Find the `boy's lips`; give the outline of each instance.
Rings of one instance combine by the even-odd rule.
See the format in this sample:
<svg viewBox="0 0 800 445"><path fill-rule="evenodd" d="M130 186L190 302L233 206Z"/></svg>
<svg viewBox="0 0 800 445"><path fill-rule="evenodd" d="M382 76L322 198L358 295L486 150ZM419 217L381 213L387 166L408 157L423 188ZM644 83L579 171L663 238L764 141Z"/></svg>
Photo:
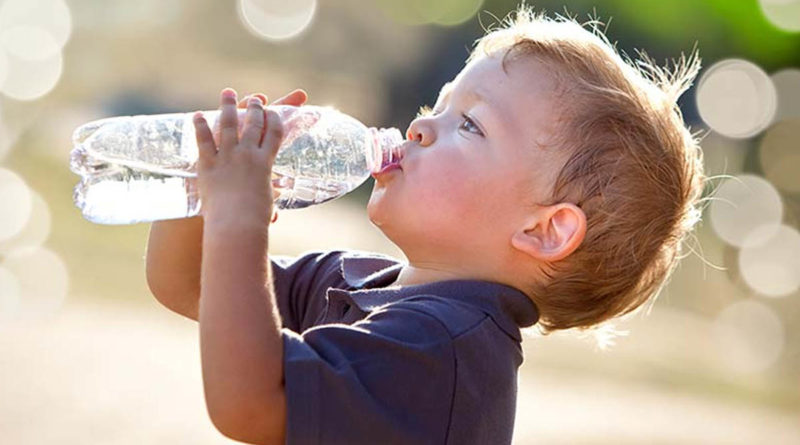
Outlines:
<svg viewBox="0 0 800 445"><path fill-rule="evenodd" d="M405 144L401 144L392 148L386 159L383 160L383 164L380 170L371 174L373 178L383 175L394 170L402 170L401 162L405 155L406 149Z"/></svg>
<svg viewBox="0 0 800 445"><path fill-rule="evenodd" d="M380 176L382 176L392 171L397 170L402 170L402 166L399 160L394 162L389 163L383 166L380 171L371 173L371 176L376 179Z"/></svg>

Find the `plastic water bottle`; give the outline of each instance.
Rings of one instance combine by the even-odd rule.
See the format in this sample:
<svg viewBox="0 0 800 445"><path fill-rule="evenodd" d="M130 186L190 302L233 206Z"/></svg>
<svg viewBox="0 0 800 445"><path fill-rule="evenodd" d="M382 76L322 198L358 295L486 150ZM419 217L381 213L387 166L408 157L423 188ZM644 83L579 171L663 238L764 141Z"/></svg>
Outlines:
<svg viewBox="0 0 800 445"><path fill-rule="evenodd" d="M104 224L123 224L189 217L200 214L201 203L197 186L196 163L198 156L192 113L113 117L90 122L74 130L70 164L72 171L82 177L75 187L73 197L75 204L89 221ZM278 113L284 126L284 137L273 166L272 185L279 193L274 202L275 207L282 209L302 208L334 199L356 188L370 176L397 156L396 148L404 139L397 128L382 129L368 128L357 120L332 108L313 106L296 107L280 105L267 107ZM219 110L202 112L215 134L218 127ZM241 132L246 110L239 108L239 128Z"/></svg>

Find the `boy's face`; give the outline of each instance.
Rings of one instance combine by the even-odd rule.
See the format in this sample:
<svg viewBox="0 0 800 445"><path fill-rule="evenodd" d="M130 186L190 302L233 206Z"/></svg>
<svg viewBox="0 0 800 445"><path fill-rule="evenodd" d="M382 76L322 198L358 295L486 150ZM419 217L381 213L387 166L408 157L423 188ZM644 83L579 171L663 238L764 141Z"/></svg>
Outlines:
<svg viewBox="0 0 800 445"><path fill-rule="evenodd" d="M431 114L416 118L409 127L399 168L378 175L368 206L369 218L413 261L435 264L460 264L477 256L496 257L503 254L499 249L508 249L510 236L528 216L533 205L547 199L560 166L551 150L538 147L537 142L546 143L554 130L555 114L554 103L551 98L556 84L541 62L529 58L512 61L503 69L500 57L483 57L468 64L453 81L443 87Z"/></svg>

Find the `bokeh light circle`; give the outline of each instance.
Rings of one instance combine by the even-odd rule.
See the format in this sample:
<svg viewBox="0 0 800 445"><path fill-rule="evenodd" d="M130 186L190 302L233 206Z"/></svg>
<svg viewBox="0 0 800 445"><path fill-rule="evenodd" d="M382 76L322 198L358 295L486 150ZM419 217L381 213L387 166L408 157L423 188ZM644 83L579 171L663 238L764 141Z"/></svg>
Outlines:
<svg viewBox="0 0 800 445"><path fill-rule="evenodd" d="M742 277L748 286L760 294L775 297L785 296L794 292L800 287L800 233L795 229L789 226L781 225L776 232L773 227L761 227L754 229L750 236L760 240L766 237L765 241L757 243L745 243L749 245L741 249L739 253L739 269ZM766 236L759 232L766 230Z"/></svg>
<svg viewBox="0 0 800 445"><path fill-rule="evenodd" d="M787 119L800 119L800 69L794 68L787 68L774 73L771 77L777 93L778 100L776 116L776 121Z"/></svg>
<svg viewBox="0 0 800 445"><path fill-rule="evenodd" d="M751 236L753 230L761 226L772 227L775 232L782 220L783 212L783 205L778 191L767 181L760 177L748 174L744 174L727 180L720 185L712 199L710 206L711 225L717 235L729 244L739 247L766 241L770 234L766 228L760 232L761 239Z"/></svg>
<svg viewBox="0 0 800 445"><path fill-rule="evenodd" d="M283 40L297 36L309 26L317 9L317 0L296 0L289 2L281 0L239 0L238 7L240 19L251 32L262 38L272 40Z"/></svg>
<svg viewBox="0 0 800 445"><path fill-rule="evenodd" d="M698 110L702 118L713 130L730 137L741 138L751 137L764 130L773 120L777 107L777 96L775 88L769 76L759 67L748 61L736 59L728 59L715 64L706 71L698 83L696 99Z"/></svg>
<svg viewBox="0 0 800 445"><path fill-rule="evenodd" d="M28 59L17 57L13 55L8 55L9 66L6 78L0 89L2 93L16 100L25 101L38 99L51 91L57 84L62 74L63 64L61 50L55 54L43 59Z"/></svg>
<svg viewBox="0 0 800 445"><path fill-rule="evenodd" d="M446 26L453 26L464 22L474 16L483 4L484 0L441 0L433 2L426 0L410 0L403 2L398 2L394 0L382 0L378 3L382 8L393 20L406 25L419 25L433 23Z"/></svg>
<svg viewBox="0 0 800 445"><path fill-rule="evenodd" d="M19 282L12 272L0 265L0 322L7 320L16 318L19 311L21 297L20 294L20 286Z"/></svg>
<svg viewBox="0 0 800 445"><path fill-rule="evenodd" d="M763 371L770 367L780 356L783 350L785 342L785 336L783 324L774 311L764 304L751 300L744 300L733 304L724 309L717 317L713 326L713 334L718 345L716 349L726 368L736 373L745 374L751 374Z"/></svg>
<svg viewBox="0 0 800 445"><path fill-rule="evenodd" d="M54 38L60 49L64 46L70 37L72 26L70 10L64 0L5 0L0 6L0 29L8 29L12 27L24 25L43 28Z"/></svg>
<svg viewBox="0 0 800 445"><path fill-rule="evenodd" d="M49 237L51 229L51 212L48 204L42 196L33 190L29 190L31 198L31 207L30 216L24 227L12 238L5 240L0 240L0 254L22 248L33 248L42 246Z"/></svg>
<svg viewBox="0 0 800 445"><path fill-rule="evenodd" d="M57 42L45 28L23 25L21 26L16 26L0 31L0 42L8 54L22 60L44 60L55 56L62 50Z"/></svg>
<svg viewBox="0 0 800 445"><path fill-rule="evenodd" d="M796 118L779 122L770 128L760 142L759 149L759 158L762 169L767 179L780 189L800 194L800 118Z"/></svg>
<svg viewBox="0 0 800 445"><path fill-rule="evenodd" d="M767 19L776 27L785 31L794 32L800 32L800 0L759 0L762 11Z"/></svg>
<svg viewBox="0 0 800 445"><path fill-rule="evenodd" d="M430 22L447 26L453 26L464 22L469 19L476 13L483 3L483 0L444 0L436 2L418 2L426 13L426 17Z"/></svg>
<svg viewBox="0 0 800 445"><path fill-rule="evenodd" d="M56 312L61 308L68 292L69 278L66 266L60 256L47 248L27 248L15 250L4 256L4 260L0 265L13 273L19 283L21 300L20 311L20 316L28 318L37 318L50 315Z"/></svg>
<svg viewBox="0 0 800 445"><path fill-rule="evenodd" d="M0 219L0 241L5 241L17 235L25 226L30 218L32 206L32 199L29 187L24 180L11 170L0 168L0 209L2 209L2 216Z"/></svg>

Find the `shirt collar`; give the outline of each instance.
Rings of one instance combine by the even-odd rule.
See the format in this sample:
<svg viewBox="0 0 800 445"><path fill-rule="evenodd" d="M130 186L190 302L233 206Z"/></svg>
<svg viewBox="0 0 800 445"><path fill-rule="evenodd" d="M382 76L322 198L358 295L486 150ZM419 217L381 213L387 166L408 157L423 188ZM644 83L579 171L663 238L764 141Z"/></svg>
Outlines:
<svg viewBox="0 0 800 445"><path fill-rule="evenodd" d="M341 272L346 282L351 288L347 293L356 305L365 312L369 312L380 306L407 297L418 295L433 295L469 303L476 306L492 318L511 337L521 342L520 328L534 325L539 320L539 312L534 302L520 290L501 283L475 280L449 280L416 285L386 287L396 280L404 264L390 257L375 254L349 253L341 256Z"/></svg>

